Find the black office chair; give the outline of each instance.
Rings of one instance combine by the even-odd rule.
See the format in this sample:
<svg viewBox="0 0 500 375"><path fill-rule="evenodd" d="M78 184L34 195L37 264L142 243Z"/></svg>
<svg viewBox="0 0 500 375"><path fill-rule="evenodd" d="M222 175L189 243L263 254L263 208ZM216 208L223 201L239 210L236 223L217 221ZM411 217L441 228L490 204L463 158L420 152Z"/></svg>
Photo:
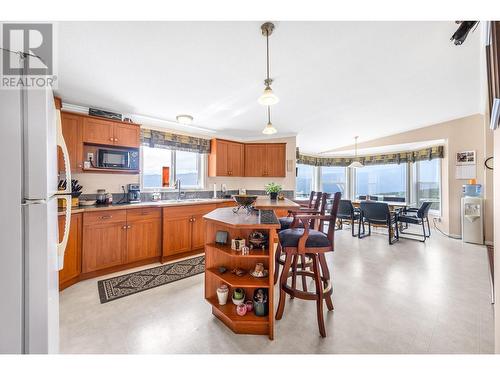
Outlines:
<svg viewBox="0 0 500 375"><path fill-rule="evenodd" d="M398 241L399 237L398 229L396 221L396 216L391 212L387 203L364 201L360 203L361 218L358 225L358 238L362 238L371 235L371 224L380 225L384 225L388 227L389 243L391 245L397 241ZM368 234L365 234L365 223L368 223ZM363 228L363 234L361 234L361 225Z"/></svg>
<svg viewBox="0 0 500 375"><path fill-rule="evenodd" d="M397 222L402 224L399 229L402 234L420 237L424 239L418 240L423 242L430 237L430 225L428 215L432 202L424 201L419 208L404 208L398 212L397 211L396 218ZM418 233L404 232L408 228L408 224L414 224L422 226L423 234ZM427 223L427 232L426 234L425 223ZM410 239L415 239L417 238L403 237Z"/></svg>
<svg viewBox="0 0 500 375"><path fill-rule="evenodd" d="M340 200L337 214L337 218L339 221L338 229L342 229L344 220L350 222L352 235L354 238L356 235L354 231L354 222L359 221L360 217L360 211L353 206L351 200Z"/></svg>

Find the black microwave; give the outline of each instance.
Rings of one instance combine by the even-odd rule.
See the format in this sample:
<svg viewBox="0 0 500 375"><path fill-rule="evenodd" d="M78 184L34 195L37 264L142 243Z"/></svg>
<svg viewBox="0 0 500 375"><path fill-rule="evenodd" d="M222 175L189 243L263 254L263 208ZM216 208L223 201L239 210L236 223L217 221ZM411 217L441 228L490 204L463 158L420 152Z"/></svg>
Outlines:
<svg viewBox="0 0 500 375"><path fill-rule="evenodd" d="M121 149L107 148L99 148L97 151L97 167L100 168L121 169L130 170L139 170L139 154L138 150Z"/></svg>

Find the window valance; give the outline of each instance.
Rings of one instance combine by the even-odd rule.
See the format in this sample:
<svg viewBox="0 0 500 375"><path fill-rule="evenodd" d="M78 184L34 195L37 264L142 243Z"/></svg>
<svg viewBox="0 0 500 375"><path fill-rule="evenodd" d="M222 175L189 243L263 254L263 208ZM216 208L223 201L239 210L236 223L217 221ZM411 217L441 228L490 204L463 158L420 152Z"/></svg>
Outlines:
<svg viewBox="0 0 500 375"><path fill-rule="evenodd" d="M155 130L143 128L141 130L141 144L145 146L157 148L166 148L175 150L195 152L205 154L210 153L210 140L196 137L183 135Z"/></svg>
<svg viewBox="0 0 500 375"><path fill-rule="evenodd" d="M344 157L323 157L300 154L298 147L296 151L297 163L316 166L335 166L346 167L356 160L365 165L396 164L426 160L430 160L444 157L444 146L434 146L429 148L413 151L392 153L386 154L361 156L356 158Z"/></svg>

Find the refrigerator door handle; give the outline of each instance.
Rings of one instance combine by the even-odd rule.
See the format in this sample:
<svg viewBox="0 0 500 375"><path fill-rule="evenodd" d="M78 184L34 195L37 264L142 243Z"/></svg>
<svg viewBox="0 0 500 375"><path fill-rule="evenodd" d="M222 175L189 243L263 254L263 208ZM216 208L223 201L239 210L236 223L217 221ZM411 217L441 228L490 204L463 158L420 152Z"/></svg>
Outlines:
<svg viewBox="0 0 500 375"><path fill-rule="evenodd" d="M63 239L57 244L58 264L58 269L62 270L64 266L64 256L69 236L71 217L71 170L68 150L63 136L60 110L56 110L56 121L57 145L61 148L63 155L66 179L67 182L65 191L60 191L57 195L57 199L66 199L65 210L65 221Z"/></svg>

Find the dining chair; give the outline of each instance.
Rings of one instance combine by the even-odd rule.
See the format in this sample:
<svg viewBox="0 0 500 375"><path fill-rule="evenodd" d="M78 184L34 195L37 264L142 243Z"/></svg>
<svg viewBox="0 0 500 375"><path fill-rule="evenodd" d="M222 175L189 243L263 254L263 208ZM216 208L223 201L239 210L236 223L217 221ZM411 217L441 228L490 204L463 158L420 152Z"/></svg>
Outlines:
<svg viewBox="0 0 500 375"><path fill-rule="evenodd" d="M368 201L362 201L360 204L360 208L361 218L358 223L358 238L363 238L371 235L371 225L382 225L387 226L388 230L389 244L392 245L399 239L398 227L396 223L396 215L391 212L387 203ZM368 234L365 234L365 223L368 223ZM363 232L361 235L361 226L363 228Z"/></svg>
<svg viewBox="0 0 500 375"><path fill-rule="evenodd" d="M432 202L424 201L419 208L404 208L396 213L396 219L398 223L405 224L399 226L399 230L401 234L420 237L423 238L419 241L423 242L431 236L430 229L430 225L428 215ZM403 232L408 228L408 224L422 225L422 234L409 232ZM416 240L417 238L404 237L402 238L412 239ZM425 224L427 224L427 234L426 231Z"/></svg>
<svg viewBox="0 0 500 375"><path fill-rule="evenodd" d="M342 229L344 220L350 222L352 236L354 237L356 236L354 228L354 222L360 220L360 211L354 207L351 200L346 200L342 199L339 204L337 216L339 224L338 229Z"/></svg>

